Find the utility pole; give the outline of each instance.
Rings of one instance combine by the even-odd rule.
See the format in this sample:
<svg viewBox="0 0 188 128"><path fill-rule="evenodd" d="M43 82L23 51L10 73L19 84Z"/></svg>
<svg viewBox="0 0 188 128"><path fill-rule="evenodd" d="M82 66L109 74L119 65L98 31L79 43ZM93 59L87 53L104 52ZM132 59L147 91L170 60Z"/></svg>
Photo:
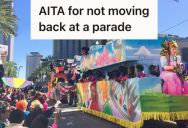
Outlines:
<svg viewBox="0 0 188 128"><path fill-rule="evenodd" d="M17 77L19 78L20 69L24 67L20 65L18 69L18 72Z"/></svg>

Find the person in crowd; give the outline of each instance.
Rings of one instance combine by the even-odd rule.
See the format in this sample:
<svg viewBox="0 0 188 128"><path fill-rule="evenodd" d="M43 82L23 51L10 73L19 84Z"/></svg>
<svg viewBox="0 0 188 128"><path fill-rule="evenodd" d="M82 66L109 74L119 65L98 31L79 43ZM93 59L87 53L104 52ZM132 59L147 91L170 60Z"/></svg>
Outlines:
<svg viewBox="0 0 188 128"><path fill-rule="evenodd" d="M70 86L74 86L75 82L73 75L75 75L73 73L73 69L71 68L69 68L68 71L66 78L67 78L68 84Z"/></svg>
<svg viewBox="0 0 188 128"><path fill-rule="evenodd" d="M31 106L31 103L39 98L41 95L40 93L35 93L37 92L33 90L31 93L30 100L28 101L27 110L30 110Z"/></svg>
<svg viewBox="0 0 188 128"><path fill-rule="evenodd" d="M96 80L101 81L105 79L105 75L103 74L104 73L99 70L97 70L96 72L95 70L94 76Z"/></svg>
<svg viewBox="0 0 188 128"><path fill-rule="evenodd" d="M55 88L54 86L55 94L55 98L57 101L60 100L60 88L58 84L56 84Z"/></svg>
<svg viewBox="0 0 188 128"><path fill-rule="evenodd" d="M128 67L123 67L122 70L122 74L120 74L124 77L123 78L122 77L123 81L128 80L130 77L128 71Z"/></svg>
<svg viewBox="0 0 188 128"><path fill-rule="evenodd" d="M31 124L30 128L49 128L49 122L48 118L44 115L42 114L40 114L34 119L33 120L31 123ZM60 120L61 115L61 111L60 111L56 113L55 114L55 118L54 122L50 128L58 128L58 127Z"/></svg>
<svg viewBox="0 0 188 128"><path fill-rule="evenodd" d="M39 99L38 99L43 106L43 111L47 111L48 107L48 105L44 96L40 96Z"/></svg>
<svg viewBox="0 0 188 128"><path fill-rule="evenodd" d="M27 107L27 101L25 100L21 100L16 103L16 108L22 111L23 112L25 117L28 116L29 112L30 111L26 111Z"/></svg>
<svg viewBox="0 0 188 128"><path fill-rule="evenodd" d="M41 114L42 115L38 115L32 122L30 128L48 128L49 122L47 117Z"/></svg>
<svg viewBox="0 0 188 128"><path fill-rule="evenodd" d="M23 126L24 121L25 117L24 119L24 114L21 110L18 109L14 110L11 112L9 117L10 125L4 128L27 128Z"/></svg>
<svg viewBox="0 0 188 128"><path fill-rule="evenodd" d="M17 97L17 93L16 89L13 89L10 97L11 97L11 101L12 99L11 105L13 105L13 107L16 103Z"/></svg>
<svg viewBox="0 0 188 128"><path fill-rule="evenodd" d="M144 72L144 66L140 64L137 64L136 67L136 73L138 78L142 78L147 76L146 75Z"/></svg>
<svg viewBox="0 0 188 128"><path fill-rule="evenodd" d="M26 118L24 124L24 126L29 127L31 126L31 122L39 115L42 114L42 108L41 108L37 106L37 107L34 108L29 114Z"/></svg>
<svg viewBox="0 0 188 128"><path fill-rule="evenodd" d="M109 80L112 80L113 78L113 73L112 72L108 72L107 75Z"/></svg>
<svg viewBox="0 0 188 128"><path fill-rule="evenodd" d="M185 66L184 74L185 76L185 80L188 80L188 61L186 61Z"/></svg>
<svg viewBox="0 0 188 128"><path fill-rule="evenodd" d="M32 102L31 103L30 110L32 110L36 108L37 107L41 107L39 108L43 109L43 104L42 106L41 102L37 99Z"/></svg>
<svg viewBox="0 0 188 128"><path fill-rule="evenodd" d="M41 115L41 114L48 118L50 118L53 114L55 110L55 109L56 108L52 107L49 109L45 111L43 111L41 107L37 106L30 112L30 113L26 118L24 123L24 127L25 126L30 128L31 126L32 121L39 115Z"/></svg>
<svg viewBox="0 0 188 128"><path fill-rule="evenodd" d="M163 46L161 53L161 57L160 59L162 68L163 66L163 71L160 76L164 81L163 86L163 92L170 95L181 95L182 93L182 85L181 81L176 72L177 67L181 62L181 57L178 52L178 45L176 41L170 40L172 41L165 41L162 46Z"/></svg>
<svg viewBox="0 0 188 128"><path fill-rule="evenodd" d="M136 77L135 66L131 66L129 67L128 68L128 74L130 78L135 78Z"/></svg>
<svg viewBox="0 0 188 128"><path fill-rule="evenodd" d="M10 124L8 120L8 119L10 112L10 106L7 102L3 101L0 100L0 128L5 128L5 126L8 126Z"/></svg>
<svg viewBox="0 0 188 128"><path fill-rule="evenodd" d="M150 65L149 68L149 74L150 72L149 76L153 77L156 76L154 77L159 77L160 75L160 73L159 66L154 65Z"/></svg>

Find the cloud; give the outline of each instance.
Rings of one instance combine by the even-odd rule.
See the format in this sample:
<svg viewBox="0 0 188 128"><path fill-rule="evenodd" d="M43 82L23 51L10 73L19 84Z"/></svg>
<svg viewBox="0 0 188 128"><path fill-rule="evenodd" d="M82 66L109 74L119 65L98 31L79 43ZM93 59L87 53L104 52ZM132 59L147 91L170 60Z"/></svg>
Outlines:
<svg viewBox="0 0 188 128"><path fill-rule="evenodd" d="M144 46L141 46L138 50L138 51L133 54L136 56L158 56L160 55L151 53L151 51Z"/></svg>
<svg viewBox="0 0 188 128"><path fill-rule="evenodd" d="M127 45L125 46L125 50L135 50L136 48L131 47L133 46Z"/></svg>

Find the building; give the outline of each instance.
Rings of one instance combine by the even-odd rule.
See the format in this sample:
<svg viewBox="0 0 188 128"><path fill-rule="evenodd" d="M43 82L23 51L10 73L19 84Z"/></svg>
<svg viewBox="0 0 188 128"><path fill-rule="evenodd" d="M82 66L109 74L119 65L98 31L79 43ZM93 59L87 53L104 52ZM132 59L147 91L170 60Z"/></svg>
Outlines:
<svg viewBox="0 0 188 128"><path fill-rule="evenodd" d="M30 76L36 68L38 68L40 64L40 62L43 57L43 56L39 54L41 53L35 52L31 52L31 53L27 55L26 62L26 78L30 77Z"/></svg>
<svg viewBox="0 0 188 128"><path fill-rule="evenodd" d="M3 45L7 45L8 47L8 51L7 58L9 61L13 61L13 54L14 50L13 52L14 48L14 37L10 37L6 38L1 34L0 35L0 44Z"/></svg>
<svg viewBox="0 0 188 128"><path fill-rule="evenodd" d="M182 61L184 62L188 62L188 37L184 38L178 38L176 39L179 45L180 49L180 53L182 57Z"/></svg>
<svg viewBox="0 0 188 128"><path fill-rule="evenodd" d="M89 47L90 46L96 43L96 41L94 40L54 40L53 43L53 56L58 59L73 58L74 58L75 55L80 55L81 53L81 51L82 47L87 46Z"/></svg>

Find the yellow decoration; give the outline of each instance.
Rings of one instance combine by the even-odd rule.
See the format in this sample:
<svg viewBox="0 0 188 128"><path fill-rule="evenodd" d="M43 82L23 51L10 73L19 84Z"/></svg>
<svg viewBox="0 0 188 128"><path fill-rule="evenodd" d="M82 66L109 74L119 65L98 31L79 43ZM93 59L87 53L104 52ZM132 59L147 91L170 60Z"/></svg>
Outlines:
<svg viewBox="0 0 188 128"><path fill-rule="evenodd" d="M153 119L156 120L173 120L171 121L178 120L188 120L188 111L184 111L186 112L142 112L142 119L145 120Z"/></svg>
<svg viewBox="0 0 188 128"><path fill-rule="evenodd" d="M140 121L136 122L132 122L128 120L123 119L110 115L100 112L86 108L82 107L79 107L81 110L85 112L96 116L107 120L111 122L115 123L124 127L133 128L139 128L143 126L143 124L144 120L148 120L152 119L157 120L173 120L171 121L180 120L188 120L188 113L187 111L183 112L142 112L142 117Z"/></svg>

